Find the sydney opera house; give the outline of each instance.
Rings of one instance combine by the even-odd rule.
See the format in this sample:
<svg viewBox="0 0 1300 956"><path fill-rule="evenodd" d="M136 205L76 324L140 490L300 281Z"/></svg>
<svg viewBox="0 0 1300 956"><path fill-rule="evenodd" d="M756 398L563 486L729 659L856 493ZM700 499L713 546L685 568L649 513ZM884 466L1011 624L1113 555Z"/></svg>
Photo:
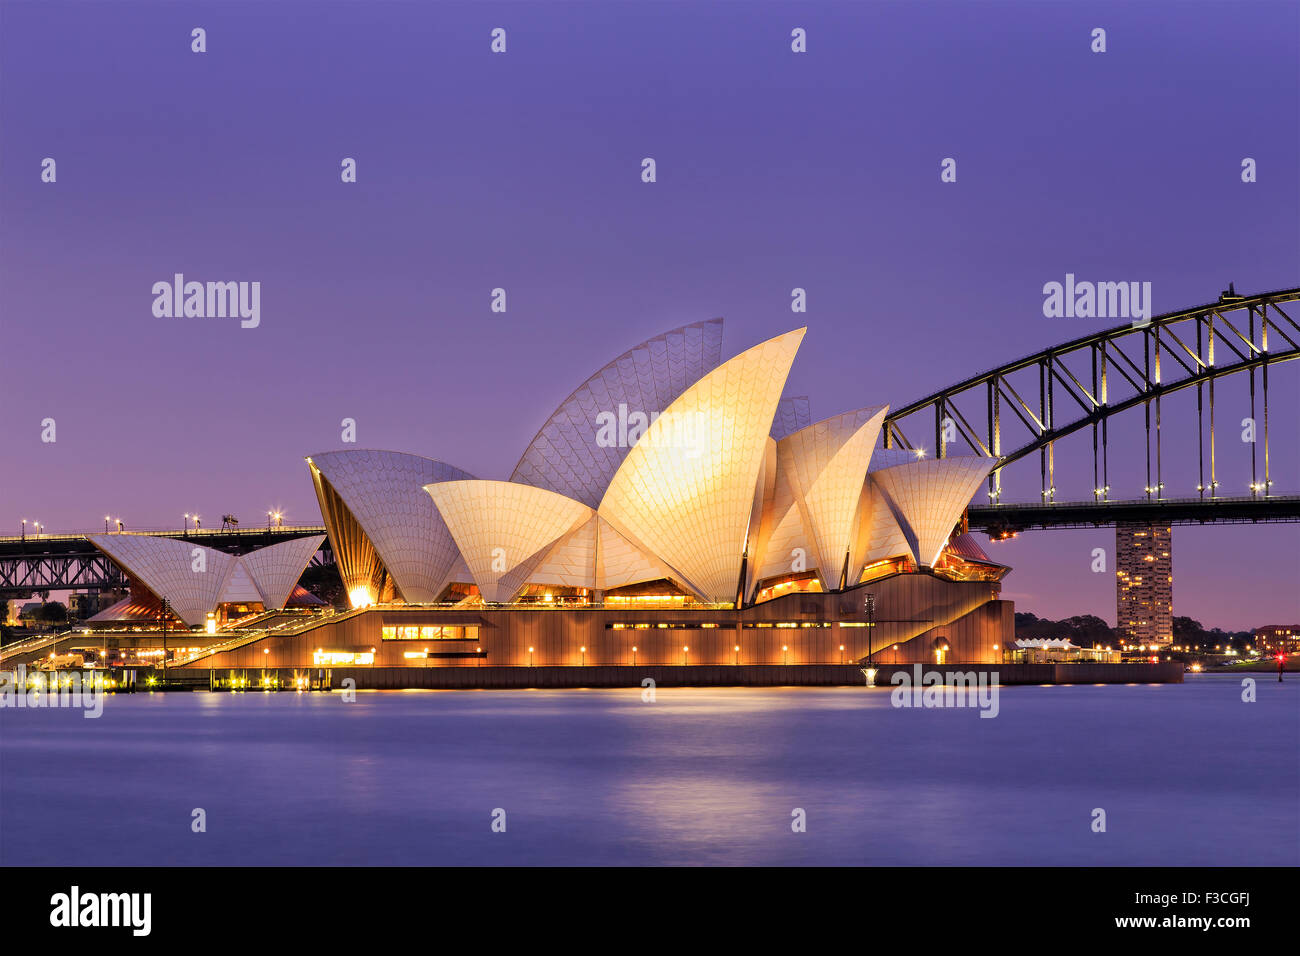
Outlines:
<svg viewBox="0 0 1300 956"><path fill-rule="evenodd" d="M887 405L865 407L813 422L807 398L783 398L784 385L806 330L790 331L723 360L721 318L678 328L633 347L590 376L546 419L507 480L478 477L442 461L394 451L339 450L316 453L306 461L351 610L321 618L319 625L225 650L200 662L202 667L307 666L420 666L848 663L871 655L876 661L995 661L1012 633L1012 606L998 597L1007 568L990 560L963 528L963 513L994 462L980 457L926 458L880 445ZM264 608L288 600L292 566L300 570L320 542L309 539L222 561L220 580L206 580L202 592L171 583L171 604L190 623L225 600L262 598ZM146 586L168 562L123 554L125 536L107 535L101 545ZM262 565L286 569L270 577Z"/></svg>
<svg viewBox="0 0 1300 956"><path fill-rule="evenodd" d="M178 628L217 627L250 614L293 606L312 607L324 604L298 585L306 566L325 540L325 535L303 537L236 555L187 541L150 534L108 533L86 536L122 569L130 586L130 595L91 617L90 624L154 623L164 618Z"/></svg>

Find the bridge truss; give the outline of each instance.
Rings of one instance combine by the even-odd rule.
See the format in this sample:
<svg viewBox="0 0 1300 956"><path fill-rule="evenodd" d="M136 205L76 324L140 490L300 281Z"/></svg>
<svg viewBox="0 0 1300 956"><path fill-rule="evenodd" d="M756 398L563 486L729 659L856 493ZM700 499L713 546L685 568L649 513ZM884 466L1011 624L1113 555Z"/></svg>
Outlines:
<svg viewBox="0 0 1300 956"><path fill-rule="evenodd" d="M1087 335L976 376L906 406L885 418L884 447L921 450L907 435L932 433L937 456L944 457L956 437L983 455L999 460L989 479L988 493L991 504L1000 504L1003 467L1038 453L1042 504L1055 502L1055 442L1084 428L1092 431L1093 497L1096 502L1110 501L1108 450L1109 418L1140 406L1145 414L1146 499L1163 499L1161 434L1163 397L1188 388L1197 389L1199 499L1218 499L1215 433L1215 382L1226 375L1249 374L1250 419L1257 421L1257 378L1262 414L1258 441L1251 443L1250 499L1264 499L1271 495L1269 377L1272 366L1300 357L1300 327L1292 316L1300 289L1288 289L1251 296L1239 296L1230 288L1216 302ZM1009 378L1018 372L1021 383L1036 371L1037 390L1016 390ZM1004 416L1012 427L1004 434Z"/></svg>

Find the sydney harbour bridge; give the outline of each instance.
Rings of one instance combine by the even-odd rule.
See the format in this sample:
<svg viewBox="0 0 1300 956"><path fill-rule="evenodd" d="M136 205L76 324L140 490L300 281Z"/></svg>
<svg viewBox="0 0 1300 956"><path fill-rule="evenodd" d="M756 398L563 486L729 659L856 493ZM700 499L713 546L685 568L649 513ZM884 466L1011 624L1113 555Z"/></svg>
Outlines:
<svg viewBox="0 0 1300 956"><path fill-rule="evenodd" d="M1277 366L1300 357L1300 288L1241 296L1231 286L1216 301L1080 337L970 377L894 411L884 422L885 447L908 449L922 455L978 454L999 459L989 478L986 501L975 500L967 511L968 527L1002 539L1023 530L1113 526L1120 523L1202 524L1300 521L1300 489L1277 484L1269 450L1277 438L1294 443L1300 434L1295 401L1270 404L1270 378L1277 379ZM48 591L125 587L123 572L80 533L46 534L36 529L0 539L0 599L21 598ZM323 526L285 527L268 523L266 527L149 531L237 554L291 538L324 533ZM1164 438L1183 434L1177 450L1186 452L1186 434L1196 428L1195 474L1189 462L1167 463ZM1249 479L1232 488L1219 480L1224 462L1249 457ZM1058 500L1056 480L1068 472L1074 489L1083 470L1083 494ZM1058 447L1069 439L1076 445L1072 458L1058 469ZM1025 488L1003 498L1004 479L1014 474ZM1225 379L1245 384L1224 408ZM1111 487L1112 465L1126 473L1124 483ZM1113 425L1125 429L1119 442L1111 434ZM1037 487L1028 476L1037 460Z"/></svg>

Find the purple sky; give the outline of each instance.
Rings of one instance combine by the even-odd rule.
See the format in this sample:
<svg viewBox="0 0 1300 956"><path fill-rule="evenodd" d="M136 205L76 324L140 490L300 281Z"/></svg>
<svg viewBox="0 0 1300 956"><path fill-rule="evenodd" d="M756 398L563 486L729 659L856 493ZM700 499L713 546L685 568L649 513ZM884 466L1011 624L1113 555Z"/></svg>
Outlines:
<svg viewBox="0 0 1300 956"><path fill-rule="evenodd" d="M1085 279L1151 281L1156 313L1212 301L1229 280L1248 293L1300 285L1300 90L1295 3L502 4L330 3L0 3L0 523L15 534L23 517L54 529L95 528L110 513L134 528L175 526L196 510L210 527L229 511L251 525L276 506L294 523L320 521L303 456L341 446L339 420L357 419L358 444L437 456L482 477L505 478L549 411L598 366L640 340L683 323L724 315L726 356L793 327L810 326L787 391L812 397L814 418L881 401L898 406L967 376L1115 321L1042 317L1042 285L1072 272ZM1300 621L1300 531L1294 526L1175 529L1175 613L1231 628ZM1111 530L1031 533L988 549L1015 568L1003 593L1039 615L1114 614L1113 577L1089 572L1093 546L1113 547ZM150 286L179 272L191 279L261 281L261 327L241 330L237 319L155 319ZM1299 362L1275 372L1273 474L1279 494L1300 492ZM1195 420L1187 394L1166 406L1166 490L1172 496L1195 495ZM1112 496L1141 496L1140 412L1112 429ZM1086 435L1058 448L1058 498L1077 501L1092 488ZM1220 439L1220 482L1243 493L1250 473L1247 445ZM1036 463L1007 470L1005 500L1037 497ZM1244 380L1220 388L1223 421L1246 415ZM957 158L958 183L939 183L940 159ZM508 53L489 53L489 30L508 30ZM790 313L792 287L808 289L808 314ZM207 28L208 53L190 53L190 29ZM790 53L791 28L807 29L809 53ZM340 183L342 157L357 159L359 183ZM1258 160L1259 182L1240 182L1242 157ZM494 286L507 288L509 312L488 310ZM1090 53L1090 30L1107 29L1108 53ZM658 183L639 181L644 156L658 161ZM40 182L42 158L57 159L57 184ZM57 420L57 443L39 441L45 417Z"/></svg>

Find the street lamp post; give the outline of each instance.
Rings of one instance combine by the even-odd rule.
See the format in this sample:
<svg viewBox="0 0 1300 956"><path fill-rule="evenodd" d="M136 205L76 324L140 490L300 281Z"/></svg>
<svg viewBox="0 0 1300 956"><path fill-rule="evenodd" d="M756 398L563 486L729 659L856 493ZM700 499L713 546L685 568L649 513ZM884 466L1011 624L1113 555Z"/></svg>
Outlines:
<svg viewBox="0 0 1300 956"><path fill-rule="evenodd" d="M160 614L162 625L162 666L164 674L164 685L166 682L167 658L167 615L169 607L169 601L165 596L162 600L161 614Z"/></svg>
<svg viewBox="0 0 1300 956"><path fill-rule="evenodd" d="M868 651L867 660L869 666L872 663L873 641L875 622L875 594L868 592L864 598L864 604L867 620L867 635Z"/></svg>

